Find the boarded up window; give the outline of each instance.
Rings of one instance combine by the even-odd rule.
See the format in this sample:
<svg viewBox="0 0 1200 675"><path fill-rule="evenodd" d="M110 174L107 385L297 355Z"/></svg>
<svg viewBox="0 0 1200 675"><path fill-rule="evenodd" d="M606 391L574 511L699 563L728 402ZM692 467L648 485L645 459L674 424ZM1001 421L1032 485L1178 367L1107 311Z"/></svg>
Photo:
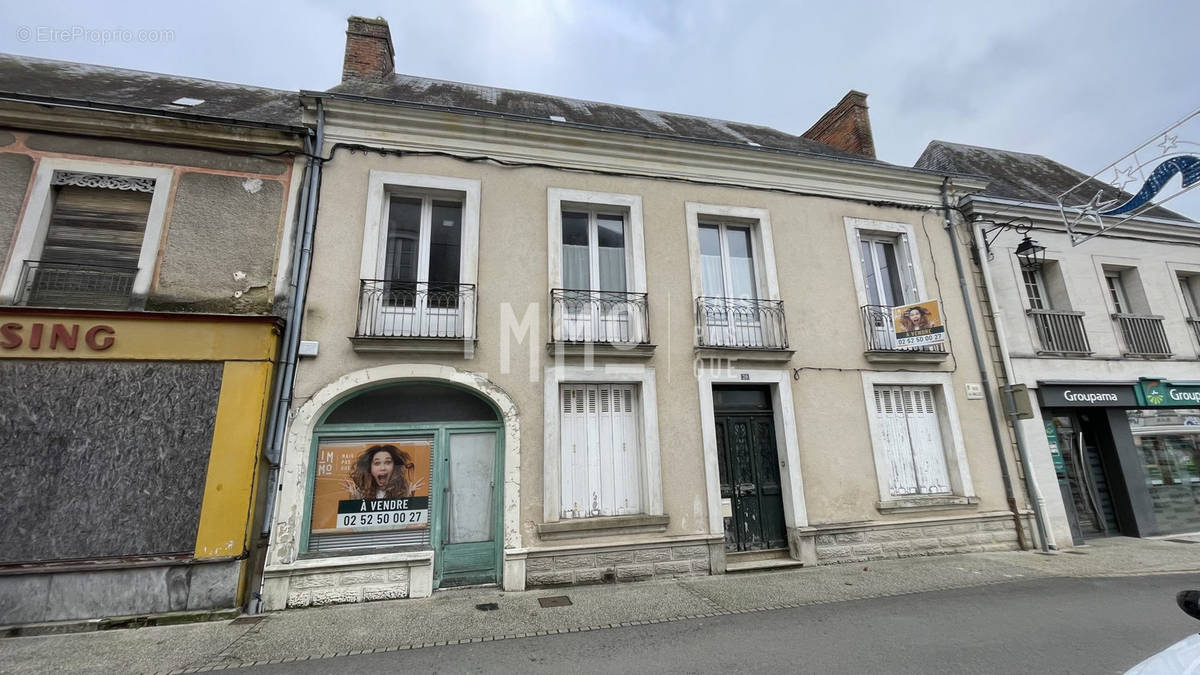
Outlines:
<svg viewBox="0 0 1200 675"><path fill-rule="evenodd" d="M561 518L575 518L635 514L641 512L639 467L640 461L640 433L638 427L639 396L636 386L619 384L584 385L562 385L560 392L561 466Z"/></svg>
<svg viewBox="0 0 1200 675"><path fill-rule="evenodd" d="M874 388L874 413L877 419L888 459L888 484L890 496L898 496L921 494L943 494L951 492L933 387L915 386L880 385Z"/></svg>

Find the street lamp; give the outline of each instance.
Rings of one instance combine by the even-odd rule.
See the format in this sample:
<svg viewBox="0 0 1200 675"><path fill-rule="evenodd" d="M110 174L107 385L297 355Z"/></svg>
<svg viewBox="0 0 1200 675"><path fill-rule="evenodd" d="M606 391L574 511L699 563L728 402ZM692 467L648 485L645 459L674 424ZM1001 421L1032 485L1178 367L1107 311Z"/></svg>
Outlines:
<svg viewBox="0 0 1200 675"><path fill-rule="evenodd" d="M1020 261L1022 270L1035 271L1041 268L1044 264L1046 247L1040 245L1026 234L1023 239L1016 249L1015 254Z"/></svg>
<svg viewBox="0 0 1200 675"><path fill-rule="evenodd" d="M1028 218L1022 217L1003 223L994 224L983 232L985 245L989 260L992 259L992 245L1002 232L1011 230L1024 236L1014 252L1020 262L1021 270L1036 271L1044 265L1046 248L1033 239L1029 235L1033 228L1033 222Z"/></svg>

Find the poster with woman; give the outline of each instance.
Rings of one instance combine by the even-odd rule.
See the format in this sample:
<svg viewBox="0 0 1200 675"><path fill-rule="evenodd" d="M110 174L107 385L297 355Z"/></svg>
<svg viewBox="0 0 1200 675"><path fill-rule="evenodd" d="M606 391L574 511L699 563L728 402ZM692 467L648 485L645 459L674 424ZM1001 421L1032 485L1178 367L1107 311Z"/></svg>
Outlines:
<svg viewBox="0 0 1200 675"><path fill-rule="evenodd" d="M312 507L312 533L320 535L393 530L424 529L429 528L429 494L433 441L428 438L402 438L386 440L328 440L318 443Z"/></svg>
<svg viewBox="0 0 1200 675"><path fill-rule="evenodd" d="M901 348L920 347L945 342L945 328L942 322L939 300L927 300L893 308L893 321L897 346Z"/></svg>

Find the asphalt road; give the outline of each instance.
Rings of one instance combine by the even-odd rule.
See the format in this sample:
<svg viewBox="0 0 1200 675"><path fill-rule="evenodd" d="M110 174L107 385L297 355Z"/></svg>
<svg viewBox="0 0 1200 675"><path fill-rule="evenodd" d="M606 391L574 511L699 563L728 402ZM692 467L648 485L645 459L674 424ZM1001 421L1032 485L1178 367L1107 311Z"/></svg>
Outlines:
<svg viewBox="0 0 1200 675"><path fill-rule="evenodd" d="M953 590L828 604L627 628L317 660L243 669L261 673L550 673L573 675L584 673L899 673L1119 673L1200 628L1200 624L1181 612L1173 603L1176 591L1200 586L1200 575L1171 575L1078 579L1044 579Z"/></svg>

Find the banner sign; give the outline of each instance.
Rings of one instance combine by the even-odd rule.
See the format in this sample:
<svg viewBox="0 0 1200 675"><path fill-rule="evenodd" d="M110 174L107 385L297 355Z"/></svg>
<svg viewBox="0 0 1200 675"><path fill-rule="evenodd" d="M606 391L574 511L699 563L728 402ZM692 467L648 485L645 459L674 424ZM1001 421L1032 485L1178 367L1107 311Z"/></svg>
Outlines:
<svg viewBox="0 0 1200 675"><path fill-rule="evenodd" d="M317 534L330 534L418 529L427 529L429 525L429 489L433 445L432 438L399 438L387 440L325 440L318 444L312 507L312 533Z"/></svg>
<svg viewBox="0 0 1200 675"><path fill-rule="evenodd" d="M897 346L903 348L912 348L943 343L945 339L945 331L940 310L940 300L928 300L892 308L892 314Z"/></svg>
<svg viewBox="0 0 1200 675"><path fill-rule="evenodd" d="M1148 407L1195 407L1200 408L1200 383L1195 382L1185 383L1177 383L1165 380L1142 378L1137 385L1137 397L1140 405Z"/></svg>
<svg viewBox="0 0 1200 675"><path fill-rule="evenodd" d="M1039 385L1038 394L1043 407L1136 407L1138 403L1133 387L1116 385L1083 385Z"/></svg>

